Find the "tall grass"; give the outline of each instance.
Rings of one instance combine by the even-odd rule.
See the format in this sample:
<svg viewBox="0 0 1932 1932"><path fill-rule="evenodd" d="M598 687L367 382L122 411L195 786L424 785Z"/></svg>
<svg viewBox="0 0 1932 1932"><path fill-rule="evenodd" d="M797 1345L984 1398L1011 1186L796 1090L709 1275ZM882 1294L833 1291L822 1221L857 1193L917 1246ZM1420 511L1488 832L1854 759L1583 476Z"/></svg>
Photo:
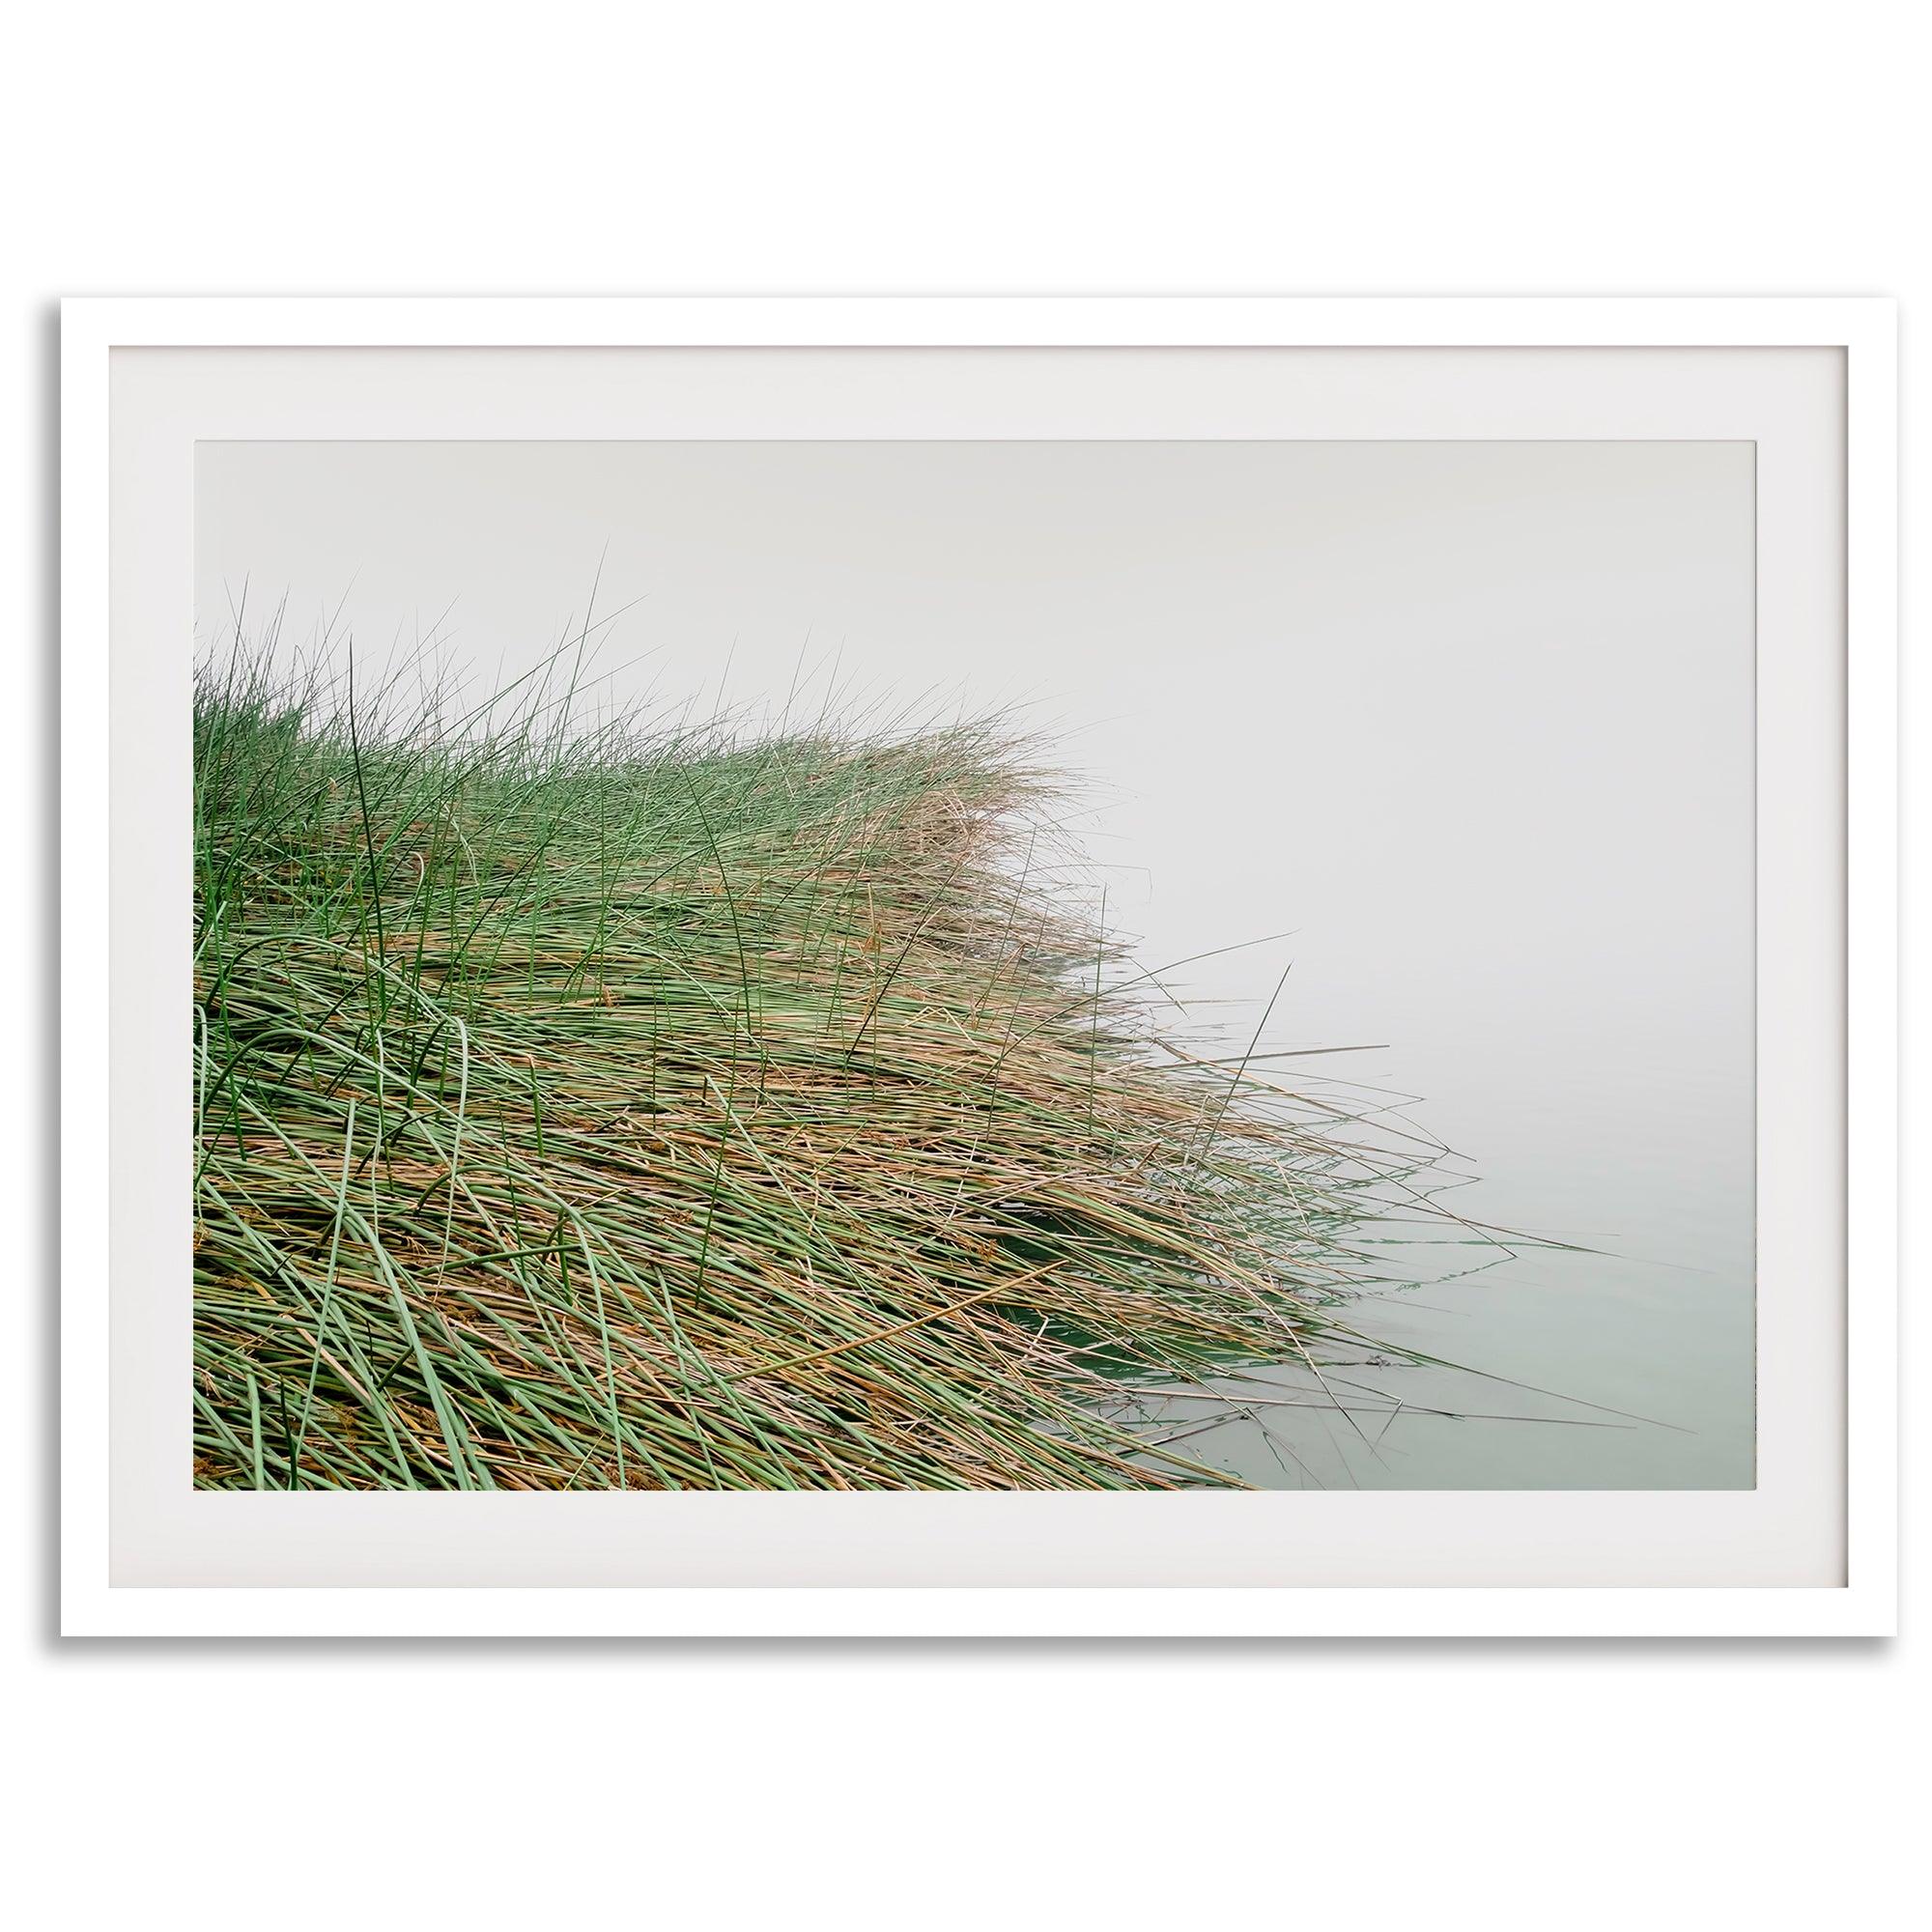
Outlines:
<svg viewBox="0 0 1932 1932"><path fill-rule="evenodd" d="M1145 1397L1242 1360L1321 1364L1365 1264L1352 1239L1405 1173L1335 1135L1332 1110L1166 1037L1159 997L1064 881L1054 773L998 724L861 730L793 721L761 733L586 721L566 668L470 711L411 666L374 690L340 665L277 674L270 655L236 651L202 665L195 703L195 1482L236 1489L1145 1488L1228 1481L1144 1424Z"/></svg>

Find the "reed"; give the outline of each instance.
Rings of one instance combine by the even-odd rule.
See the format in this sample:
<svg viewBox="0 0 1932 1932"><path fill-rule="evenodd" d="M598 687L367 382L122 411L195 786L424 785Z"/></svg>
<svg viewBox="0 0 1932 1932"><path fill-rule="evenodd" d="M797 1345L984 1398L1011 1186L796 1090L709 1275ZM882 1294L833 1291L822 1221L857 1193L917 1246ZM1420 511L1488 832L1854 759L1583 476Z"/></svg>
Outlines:
<svg viewBox="0 0 1932 1932"><path fill-rule="evenodd" d="M1347 1298L1372 1269L1357 1237L1409 1183L1403 1157L1367 1151L1324 1102L1193 1051L1164 1029L1159 982L1134 968L1070 877L1051 763L999 723L784 722L761 731L589 718L568 656L473 712L414 663L372 688L333 663L275 673L267 653L204 662L195 703L195 1482L213 1489L1122 1489L1229 1482L1148 1421L1150 1393L1188 1389L1228 1362L1320 1363L1347 1336Z"/></svg>

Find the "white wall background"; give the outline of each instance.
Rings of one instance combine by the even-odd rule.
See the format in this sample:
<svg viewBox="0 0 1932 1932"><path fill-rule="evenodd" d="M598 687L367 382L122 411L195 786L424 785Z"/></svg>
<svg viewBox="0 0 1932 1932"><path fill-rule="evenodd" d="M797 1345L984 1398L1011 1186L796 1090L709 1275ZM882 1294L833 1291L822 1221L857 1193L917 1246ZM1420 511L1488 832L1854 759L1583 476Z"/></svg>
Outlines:
<svg viewBox="0 0 1932 1932"><path fill-rule="evenodd" d="M1906 11L1880 3L1787 10L1687 0L1581 11L1485 0L1463 7L1129 9L1032 3L956 9L553 6L531 15L417 6L43 8L13 31L4 114L11 445L6 527L23 688L8 714L14 823L45 822L50 745L52 301L60 293L826 291L1894 293L1906 298L1910 450L1923 447L1923 391L1911 380L1916 305L1930 300L1920 65L1905 53ZM10 1546L27 1554L5 1665L17 1894L32 1923L477 1927L578 1922L1117 1925L1296 1918L1364 1929L1431 1923L1633 1928L1894 1923L1924 1894L1912 1792L1928 1679L1922 1634L1897 1645L1543 1645L698 1652L54 1646L47 1635L49 1324L34 1267L19 1276ZM44 1104L8 1110L5 1171L45 1257ZM51 961L30 942L7 950L14 1014L50 1011ZM26 930L50 932L49 861L28 833ZM1924 1431L1913 1432L1907 1495L1924 1494ZM1908 569L1925 555L1908 497ZM24 1028L44 1075L47 1029ZM1907 1293L1911 1367L1924 1365Z"/></svg>

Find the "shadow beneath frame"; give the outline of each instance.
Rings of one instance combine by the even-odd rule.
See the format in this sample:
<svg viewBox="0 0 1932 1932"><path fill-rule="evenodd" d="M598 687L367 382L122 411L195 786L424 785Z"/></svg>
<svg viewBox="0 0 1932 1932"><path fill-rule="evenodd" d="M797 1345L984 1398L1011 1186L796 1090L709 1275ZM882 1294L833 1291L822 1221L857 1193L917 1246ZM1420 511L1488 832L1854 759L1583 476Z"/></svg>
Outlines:
<svg viewBox="0 0 1932 1932"><path fill-rule="evenodd" d="M381 1660L423 1667L426 1649L462 1659L576 1661L604 1669L619 1659L678 1667L699 1661L753 1667L800 1662L892 1666L940 1658L968 1667L987 1663L1065 1669L1085 1662L1187 1660L1191 1665L1253 1668L1257 1663L1325 1663L1351 1658L1369 1663L1509 1658L1522 1668L1536 1668L1539 1658L1560 1667L1581 1658L1615 1659L1644 1669L1662 1662L1704 1669L1720 1666L1727 1653L1751 1661L1769 1656L1835 1666L1849 1655L1876 1664L1896 1643L1888 1637L1801 1638L1310 1637L187 1637L62 1638L49 1632L43 1648L65 1664L148 1661L156 1657L251 1659L270 1664L296 1658L323 1662Z"/></svg>
<svg viewBox="0 0 1932 1932"><path fill-rule="evenodd" d="M26 1116L43 1124L22 1154L35 1165L22 1189L28 1212L29 1281L40 1284L29 1314L30 1378L36 1384L41 1476L32 1501L40 1579L37 1625L47 1642L58 1642L60 1523L59 1388L60 1201L60 320L58 303L48 302L32 318L30 380L36 393L31 423L28 496L39 516L28 535L30 625L24 647L22 751L28 765L23 791L29 825L24 841L26 988L38 1024L28 1026L31 1097Z"/></svg>

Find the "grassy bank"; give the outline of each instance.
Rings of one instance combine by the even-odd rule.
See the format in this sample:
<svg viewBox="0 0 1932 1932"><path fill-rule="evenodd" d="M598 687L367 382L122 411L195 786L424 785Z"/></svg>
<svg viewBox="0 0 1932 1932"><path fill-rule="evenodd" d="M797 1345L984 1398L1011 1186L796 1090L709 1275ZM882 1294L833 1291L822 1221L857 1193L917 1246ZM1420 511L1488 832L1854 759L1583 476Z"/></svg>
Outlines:
<svg viewBox="0 0 1932 1932"><path fill-rule="evenodd" d="M479 717L443 696L311 673L289 683L242 657L203 671L196 694L195 1481L209 1488L1124 1488L1225 1481L1133 1418L1137 1391L1174 1387L1229 1359L1319 1362L1359 1264L1350 1238L1400 1172L1333 1144L1329 1112L1163 1037L1158 985L1119 956L1065 877L1054 774L995 725L856 733L820 724L755 734L573 724L568 689L529 685Z"/></svg>

